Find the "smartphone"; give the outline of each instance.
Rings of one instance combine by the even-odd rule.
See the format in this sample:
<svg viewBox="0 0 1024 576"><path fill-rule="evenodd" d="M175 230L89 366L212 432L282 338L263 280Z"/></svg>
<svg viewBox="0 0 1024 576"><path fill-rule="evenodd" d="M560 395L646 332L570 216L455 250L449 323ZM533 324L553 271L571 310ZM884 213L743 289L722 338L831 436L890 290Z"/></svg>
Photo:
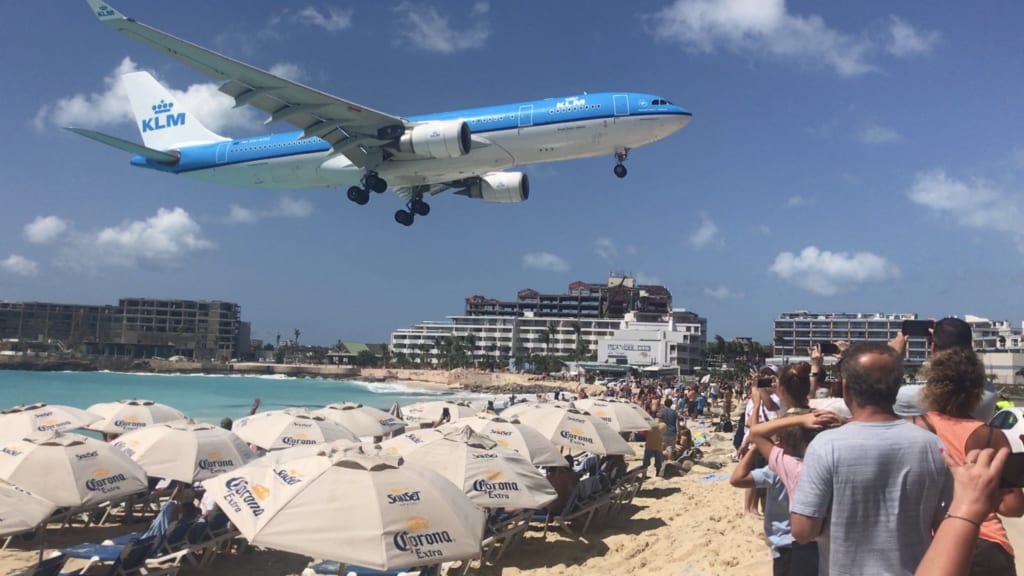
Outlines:
<svg viewBox="0 0 1024 576"><path fill-rule="evenodd" d="M773 378L758 378L756 384L756 388L768 388L772 387L773 383Z"/></svg>
<svg viewBox="0 0 1024 576"><path fill-rule="evenodd" d="M839 354L840 351L838 346L832 342L819 342L818 345L822 354L827 355Z"/></svg>
<svg viewBox="0 0 1024 576"><path fill-rule="evenodd" d="M1000 481L1000 488L1017 488L1024 487L1024 452L1013 452L1010 455L1003 470Z"/></svg>
<svg viewBox="0 0 1024 576"><path fill-rule="evenodd" d="M904 320L901 327L901 331L905 336L912 337L930 337L934 324L934 320Z"/></svg>

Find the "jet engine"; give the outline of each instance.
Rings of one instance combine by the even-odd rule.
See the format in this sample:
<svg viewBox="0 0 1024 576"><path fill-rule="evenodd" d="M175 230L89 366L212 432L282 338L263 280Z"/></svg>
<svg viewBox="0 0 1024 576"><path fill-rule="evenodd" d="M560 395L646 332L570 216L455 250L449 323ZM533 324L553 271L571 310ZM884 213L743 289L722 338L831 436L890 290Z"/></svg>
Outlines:
<svg viewBox="0 0 1024 576"><path fill-rule="evenodd" d="M467 195L472 198L482 199L487 202L496 203L517 203L529 199L529 181L526 174L519 172L493 172L482 175L468 186Z"/></svg>
<svg viewBox="0 0 1024 576"><path fill-rule="evenodd" d="M417 124L406 130L399 140L397 149L401 152L434 159L456 158L469 154L472 144L471 132L467 122L460 120L428 122Z"/></svg>

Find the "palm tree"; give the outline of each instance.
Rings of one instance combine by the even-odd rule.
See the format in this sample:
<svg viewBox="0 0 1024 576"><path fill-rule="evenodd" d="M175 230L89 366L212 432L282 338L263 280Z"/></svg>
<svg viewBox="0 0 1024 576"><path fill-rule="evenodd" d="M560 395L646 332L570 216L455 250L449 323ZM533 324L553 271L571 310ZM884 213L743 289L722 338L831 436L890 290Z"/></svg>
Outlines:
<svg viewBox="0 0 1024 576"><path fill-rule="evenodd" d="M277 332L276 337L275 349L280 347L281 334Z"/></svg>
<svg viewBox="0 0 1024 576"><path fill-rule="evenodd" d="M299 340L299 336L301 335L301 331L297 328L296 327L293 331L294 337L294 346L298 348Z"/></svg>

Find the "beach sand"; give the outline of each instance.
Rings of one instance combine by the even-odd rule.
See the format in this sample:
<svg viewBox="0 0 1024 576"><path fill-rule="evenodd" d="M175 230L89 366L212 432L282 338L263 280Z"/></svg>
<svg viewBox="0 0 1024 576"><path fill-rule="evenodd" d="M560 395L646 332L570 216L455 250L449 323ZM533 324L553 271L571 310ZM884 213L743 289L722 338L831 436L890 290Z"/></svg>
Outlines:
<svg viewBox="0 0 1024 576"><path fill-rule="evenodd" d="M742 512L742 492L728 485L727 476L735 466L730 460L732 450L731 435L709 434L712 445L704 449L705 461L723 463L721 470L698 465L681 478L648 478L637 498L616 517L599 522L577 541L552 530L544 538L539 528L529 530L519 545L503 557L499 566L488 566L470 573L507 576L586 576L620 574L635 574L649 576L770 576L771 558L763 537L762 519ZM310 559L288 553L251 549L240 555L224 555L203 573L227 576L275 576L299 574ZM145 528L144 524L69 529L62 533L51 530L47 537L47 550L84 542L98 542L115 535ZM0 575L14 574L35 562L38 544L15 539L7 550L0 552ZM1018 550L1024 550L1024 520L1014 519L1006 522L1011 541ZM180 574L197 573L189 567L184 567ZM1018 558L1018 571L1024 575L1024 564ZM69 562L67 570L82 565ZM643 446L635 444L638 454Z"/></svg>

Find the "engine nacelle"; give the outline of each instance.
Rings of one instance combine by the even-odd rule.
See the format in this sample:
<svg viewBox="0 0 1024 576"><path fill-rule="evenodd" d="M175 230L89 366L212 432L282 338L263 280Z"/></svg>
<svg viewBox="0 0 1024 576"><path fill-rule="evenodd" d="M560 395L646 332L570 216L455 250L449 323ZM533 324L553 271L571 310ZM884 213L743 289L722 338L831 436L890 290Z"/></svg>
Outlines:
<svg viewBox="0 0 1024 576"><path fill-rule="evenodd" d="M493 203L517 203L527 200L529 196L529 181L526 174L519 172L494 172L481 175L478 181L472 183L468 189L468 197L476 198Z"/></svg>
<svg viewBox="0 0 1024 576"><path fill-rule="evenodd" d="M467 122L460 120L428 122L412 126L400 137L398 149L401 152L434 159L456 158L469 154L472 144L471 132Z"/></svg>

